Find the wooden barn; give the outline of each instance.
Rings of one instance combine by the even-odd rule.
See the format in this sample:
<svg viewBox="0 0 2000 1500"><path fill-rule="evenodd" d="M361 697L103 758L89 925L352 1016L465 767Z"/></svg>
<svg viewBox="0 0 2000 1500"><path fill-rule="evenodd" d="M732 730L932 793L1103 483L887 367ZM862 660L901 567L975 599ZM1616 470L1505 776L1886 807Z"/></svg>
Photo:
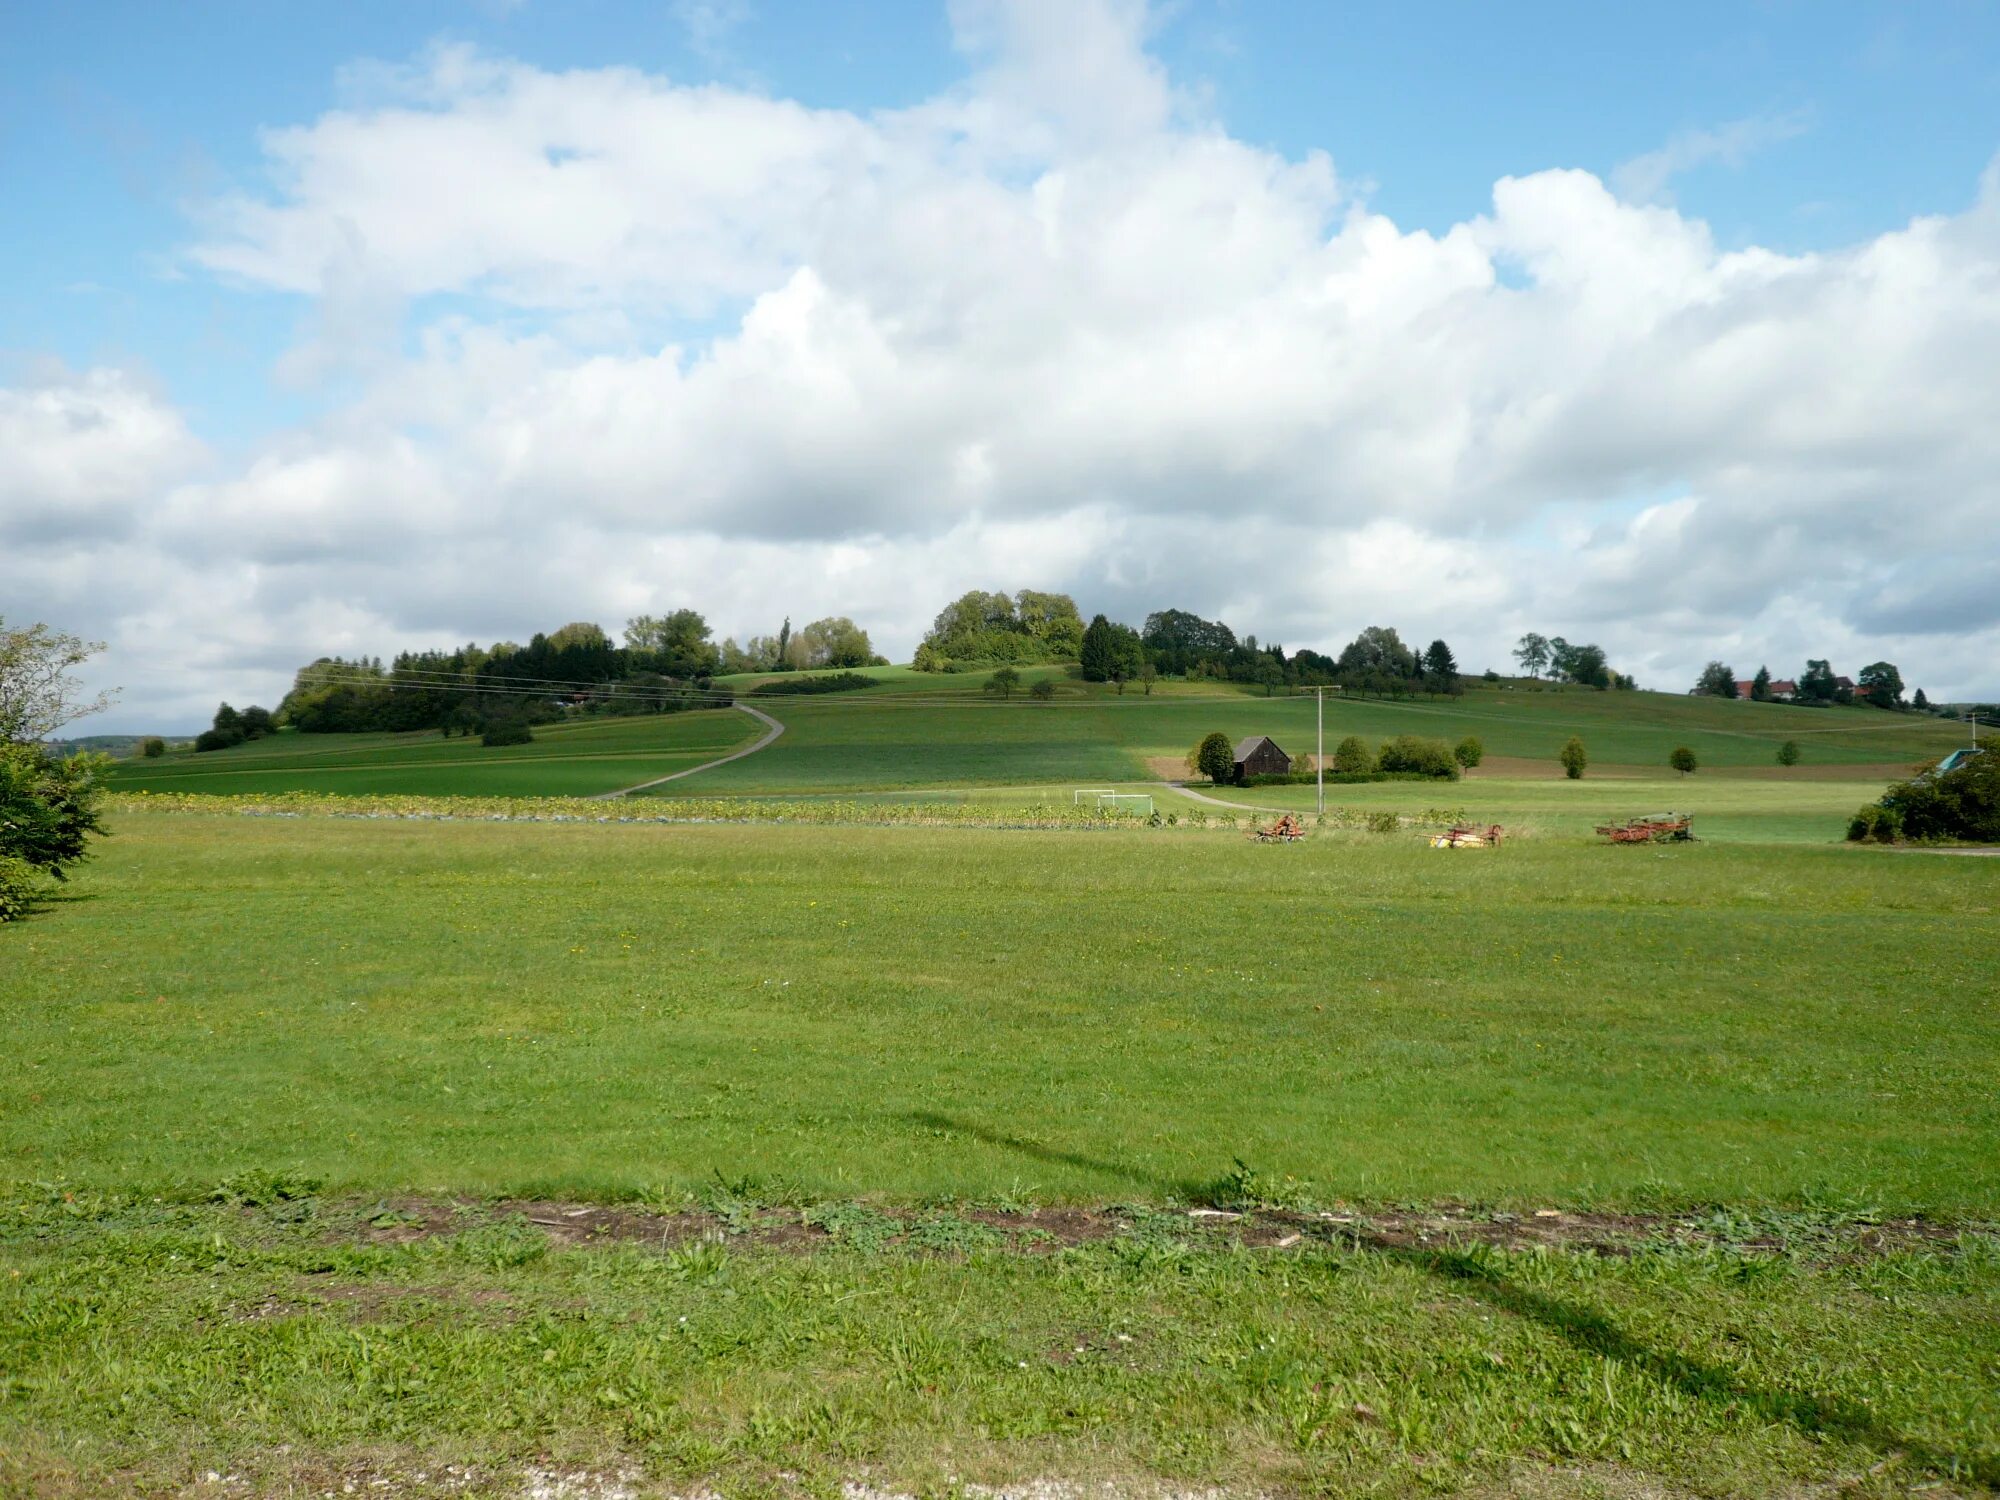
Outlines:
<svg viewBox="0 0 2000 1500"><path fill-rule="evenodd" d="M1237 744L1234 751L1235 779L1240 783L1250 776L1264 774L1284 774L1291 769L1290 757L1269 736L1248 737Z"/></svg>

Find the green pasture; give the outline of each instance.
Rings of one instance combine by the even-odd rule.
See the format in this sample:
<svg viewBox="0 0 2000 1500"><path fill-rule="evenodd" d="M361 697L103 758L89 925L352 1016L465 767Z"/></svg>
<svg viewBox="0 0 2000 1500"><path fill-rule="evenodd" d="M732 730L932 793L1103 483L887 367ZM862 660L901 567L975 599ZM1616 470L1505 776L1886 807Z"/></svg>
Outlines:
<svg viewBox="0 0 2000 1500"><path fill-rule="evenodd" d="M1160 683L1152 694L1081 683L1057 668L1025 668L1024 686L1046 676L1058 684L1054 701L1038 704L1021 691L1005 702L982 692L983 674L920 674L906 668L869 669L881 687L821 696L745 697L786 726L786 733L759 754L675 782L671 794L816 794L989 786L1123 784L1176 775L1186 750L1208 732L1270 735L1295 756L1315 744L1315 701L1217 683ZM1688 744L1707 773L1776 775L1775 750L1786 739L1798 740L1804 757L1789 779L1824 777L1844 766L1877 783L1960 743L1960 727L1932 718L1851 707L1820 710L1663 694L1480 688L1457 699L1371 700L1327 696L1326 749L1353 733L1372 742L1408 732L1453 741L1477 734L1498 773L1559 776L1555 752L1572 733L1586 740L1595 776L1663 773L1670 750ZM287 734L227 750L120 762L112 779L120 790L268 793L290 789L362 794L569 795L612 791L717 759L763 732L740 713L706 712L543 726L530 746L492 748L432 734L310 736ZM744 694L759 679L729 679Z"/></svg>
<svg viewBox="0 0 2000 1500"><path fill-rule="evenodd" d="M438 733L306 735L289 732L228 749L117 762L110 783L118 791L256 794L302 789L342 794L477 795L590 795L619 789L703 763L752 742L764 729L735 710L705 710L630 718L607 718L538 727L531 744L488 748L475 737L444 738Z"/></svg>
<svg viewBox="0 0 2000 1500"><path fill-rule="evenodd" d="M1216 829L1066 833L802 827L416 824L129 813L65 898L30 922L0 930L0 994L16 1064L0 1076L0 1159L9 1178L181 1193L253 1168L298 1168L342 1188L630 1194L748 1176L806 1194L1160 1200L1198 1194L1239 1159L1323 1197L1625 1203L1661 1199L1794 1204L1822 1194L1898 1209L1984 1214L2000 1190L2000 1010L2000 862L1839 847L1608 848L1544 837L1491 853L1434 852L1414 836L1330 835L1276 849Z"/></svg>
<svg viewBox="0 0 2000 1500"><path fill-rule="evenodd" d="M1159 684L1152 695L1070 680L1057 668L1025 669L1024 686L1045 675L1059 682L1056 699L1039 704L1020 692L1003 702L982 694L980 674L942 675L876 668L882 689L759 702L787 725L787 734L761 754L687 779L686 791L724 794L950 787L978 784L1107 784L1155 779L1211 729L1236 737L1268 733L1294 756L1314 749L1317 711L1311 696L1267 697L1259 690L1218 683ZM1600 775L1615 768L1663 773L1670 750L1685 743L1708 769L1776 771L1776 748L1789 738L1802 746L1801 778L1841 765L1867 767L1874 781L1940 755L1962 741L1963 728L1924 716L1889 714L1867 707L1813 709L1667 694L1479 688L1458 699L1375 700L1327 695L1325 748L1354 733L1373 743L1404 732L1455 741L1476 734L1490 757L1532 763L1560 776L1555 753L1571 734L1583 737Z"/></svg>
<svg viewBox="0 0 2000 1500"><path fill-rule="evenodd" d="M546 1494L824 1493L857 1476L907 1494L1034 1478L1325 1495L1975 1494L2000 1482L2000 1124L2000 862L1778 840L1616 850L1572 836L1564 805L1532 836L1490 853L1433 852L1411 834L1326 833L1280 848L1212 827L1049 832L881 827L435 822L145 811L128 805L66 893L0 936L11 1067L0 1071L0 1494ZM1479 1204L1501 1234L1594 1211L1630 1213L1616 1254L1461 1244L1451 1229L1380 1238L1366 1216L1446 1202ZM572 1244L590 1204L628 1204L619 1234ZM1578 787L1491 782L1512 807ZM1217 1201L1252 1217L1218 1224L1186 1209Z"/></svg>

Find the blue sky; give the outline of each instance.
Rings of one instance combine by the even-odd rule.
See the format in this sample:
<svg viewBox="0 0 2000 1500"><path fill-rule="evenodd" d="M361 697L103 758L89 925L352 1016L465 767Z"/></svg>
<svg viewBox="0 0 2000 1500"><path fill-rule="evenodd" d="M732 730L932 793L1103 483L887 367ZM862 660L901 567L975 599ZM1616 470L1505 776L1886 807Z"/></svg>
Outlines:
<svg viewBox="0 0 2000 1500"><path fill-rule="evenodd" d="M1869 528L1902 487L1988 515L1985 456L1956 441L1992 340L1988 175L2000 149L2000 3L1432 6L1053 0L786 4L771 0L399 0L399 4L13 4L0 15L0 396L14 401L17 481L0 472L0 515L22 538L0 580L0 613L62 613L110 640L147 713L282 689L283 663L326 649L532 630L535 608L610 618L648 587L698 591L722 630L760 629L765 602L715 580L714 558L755 553L800 593L789 613L851 612L906 652L930 609L879 597L902 566L978 581L980 555L1131 612L1161 602L1208 609L1262 635L1329 645L1396 601L1367 592L1385 557L1467 570L1495 546L1519 548L1543 579L1467 612L1475 661L1506 629L1569 614L1647 672L1672 677L1711 653L1934 652L1939 685L1992 693L1988 575L1940 537L1875 538ZM1268 495L1273 530L1243 535L1252 556L1309 519L1327 550L1320 592L1279 598L1130 543L1199 507L1191 476ZM552 492L583 497L563 577L523 552L404 598L380 556L398 524L436 544L482 505L538 506ZM212 598L221 568L252 623L165 684L142 643L179 616L89 604L90 558ZM1708 581L1701 608L1620 617L1608 582L1642 548L1671 548ZM1819 533L1837 586L1809 598L1696 549ZM1133 392L1123 353L1192 381L1233 368L1228 329L1288 379L1234 417L1227 388ZM1882 389L1822 390L1801 418L1786 392L1841 362L1818 345L1827 318L1856 318ZM756 468L706 437L782 389L789 428L757 432L750 447L816 459ZM1703 368L1745 381L1733 408L1697 379L1657 425L1644 412L1645 371ZM572 159L606 179L558 189L563 234L510 212ZM1345 372L1425 349L1402 408ZM1021 391L1049 391L1028 347L1078 383L1040 425L1021 421ZM1038 514L1071 539L1041 562L1007 521ZM528 387L546 411L574 401L573 447L518 408ZM661 402L672 443L615 426L633 402ZM632 556L636 537L659 560L650 583L585 559ZM1041 223L1046 266L993 251ZM1178 463L1149 461L1189 437L1189 409L1216 420ZM429 150L434 191L413 193L396 168ZM1121 311L1115 289L1158 279L1156 303ZM288 180L273 142L289 139L311 179ZM1053 433L1082 410L1105 411L1065 446ZM248 513L275 535L238 548ZM1498 182L1526 185L1497 213Z"/></svg>
<svg viewBox="0 0 2000 1500"><path fill-rule="evenodd" d="M1159 15L1153 45L1182 84L1205 92L1234 135L1294 156L1322 149L1399 225L1441 231L1484 208L1495 179L1562 165L1604 174L1675 141L1749 121L1745 144L1674 173L1673 201L1711 224L1722 242L1801 250L1849 244L1920 215L1961 210L2000 143L2000 5L1957 0L1921 5L1714 3L1652 8L1592 4L1392 6L1191 1ZM964 71L944 9L926 0L732 5L375 0L334 6L121 3L16 5L0 23L0 166L17 232L0 241L0 347L10 359L55 354L73 365L138 359L183 393L203 434L226 442L299 417L314 395L273 384L268 373L307 313L296 298L219 285L181 266L193 203L228 184L260 181L259 131L341 107L344 72L362 60L404 61L439 41L460 41L551 69L629 66L687 81L715 79L822 106L867 110L905 107L934 95Z"/></svg>

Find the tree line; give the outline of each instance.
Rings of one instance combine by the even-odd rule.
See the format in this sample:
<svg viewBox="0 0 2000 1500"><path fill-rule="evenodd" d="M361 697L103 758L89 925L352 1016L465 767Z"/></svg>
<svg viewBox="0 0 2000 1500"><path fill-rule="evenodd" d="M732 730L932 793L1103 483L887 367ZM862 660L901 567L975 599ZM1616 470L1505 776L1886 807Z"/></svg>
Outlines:
<svg viewBox="0 0 2000 1500"><path fill-rule="evenodd" d="M1189 611L1171 608L1148 614L1138 629L1098 613L1086 623L1069 595L1024 590L1014 595L974 590L946 605L918 647L913 665L921 671L957 672L1074 661L1085 681L1147 687L1160 678L1209 679L1263 685L1267 691L1328 686L1380 696L1459 693L1464 689L1455 653L1441 638L1420 649L1406 644L1393 627L1369 626L1334 657L1307 648L1291 652ZM995 673L995 691L1010 696L1015 681Z"/></svg>
<svg viewBox="0 0 2000 1500"><path fill-rule="evenodd" d="M519 743L531 737L531 725L579 715L642 715L728 705L732 696L712 683L722 673L744 671L792 672L882 664L865 631L843 616L817 620L795 632L788 617L774 636L716 642L703 614L686 608L628 619L619 644L597 623L580 621L532 637L526 646L511 642L401 653L386 665L379 657L322 656L296 672L293 685L275 711L221 704L211 727L196 740L197 750L228 748L288 726L304 733L439 731L446 735L477 735L490 744Z"/></svg>

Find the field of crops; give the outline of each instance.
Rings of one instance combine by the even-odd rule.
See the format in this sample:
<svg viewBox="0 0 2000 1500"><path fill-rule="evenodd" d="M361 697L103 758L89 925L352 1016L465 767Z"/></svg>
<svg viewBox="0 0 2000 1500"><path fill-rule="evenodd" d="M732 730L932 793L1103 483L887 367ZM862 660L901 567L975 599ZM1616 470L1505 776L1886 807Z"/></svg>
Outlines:
<svg viewBox="0 0 2000 1500"><path fill-rule="evenodd" d="M1277 697L1218 683L1161 683L1152 694L1080 683L1051 668L1029 669L1023 684L1048 676L1060 684L1051 702L989 697L976 674L945 676L885 667L876 689L814 697L749 698L787 729L764 751L675 782L665 795L789 794L1006 785L1111 785L1155 780L1176 770L1187 749L1212 729L1239 737L1267 733L1294 755L1313 749L1316 707L1310 696ZM1666 694L1499 690L1480 685L1459 699L1351 700L1329 696L1325 718L1328 750L1349 733L1375 741L1399 734L1481 739L1498 775L1560 775L1555 752L1572 733L1587 742L1595 775L1664 775L1670 750L1686 744L1709 772L1776 774L1776 747L1796 739L1804 757L1790 780L1840 773L1877 783L1962 742L1958 725L1864 708L1809 709ZM711 761L756 738L761 729L739 713L702 713L543 727L531 746L486 749L473 740L426 736L281 736L228 750L121 763L114 778L120 789L266 793L291 789L361 794L564 795L607 792Z"/></svg>

